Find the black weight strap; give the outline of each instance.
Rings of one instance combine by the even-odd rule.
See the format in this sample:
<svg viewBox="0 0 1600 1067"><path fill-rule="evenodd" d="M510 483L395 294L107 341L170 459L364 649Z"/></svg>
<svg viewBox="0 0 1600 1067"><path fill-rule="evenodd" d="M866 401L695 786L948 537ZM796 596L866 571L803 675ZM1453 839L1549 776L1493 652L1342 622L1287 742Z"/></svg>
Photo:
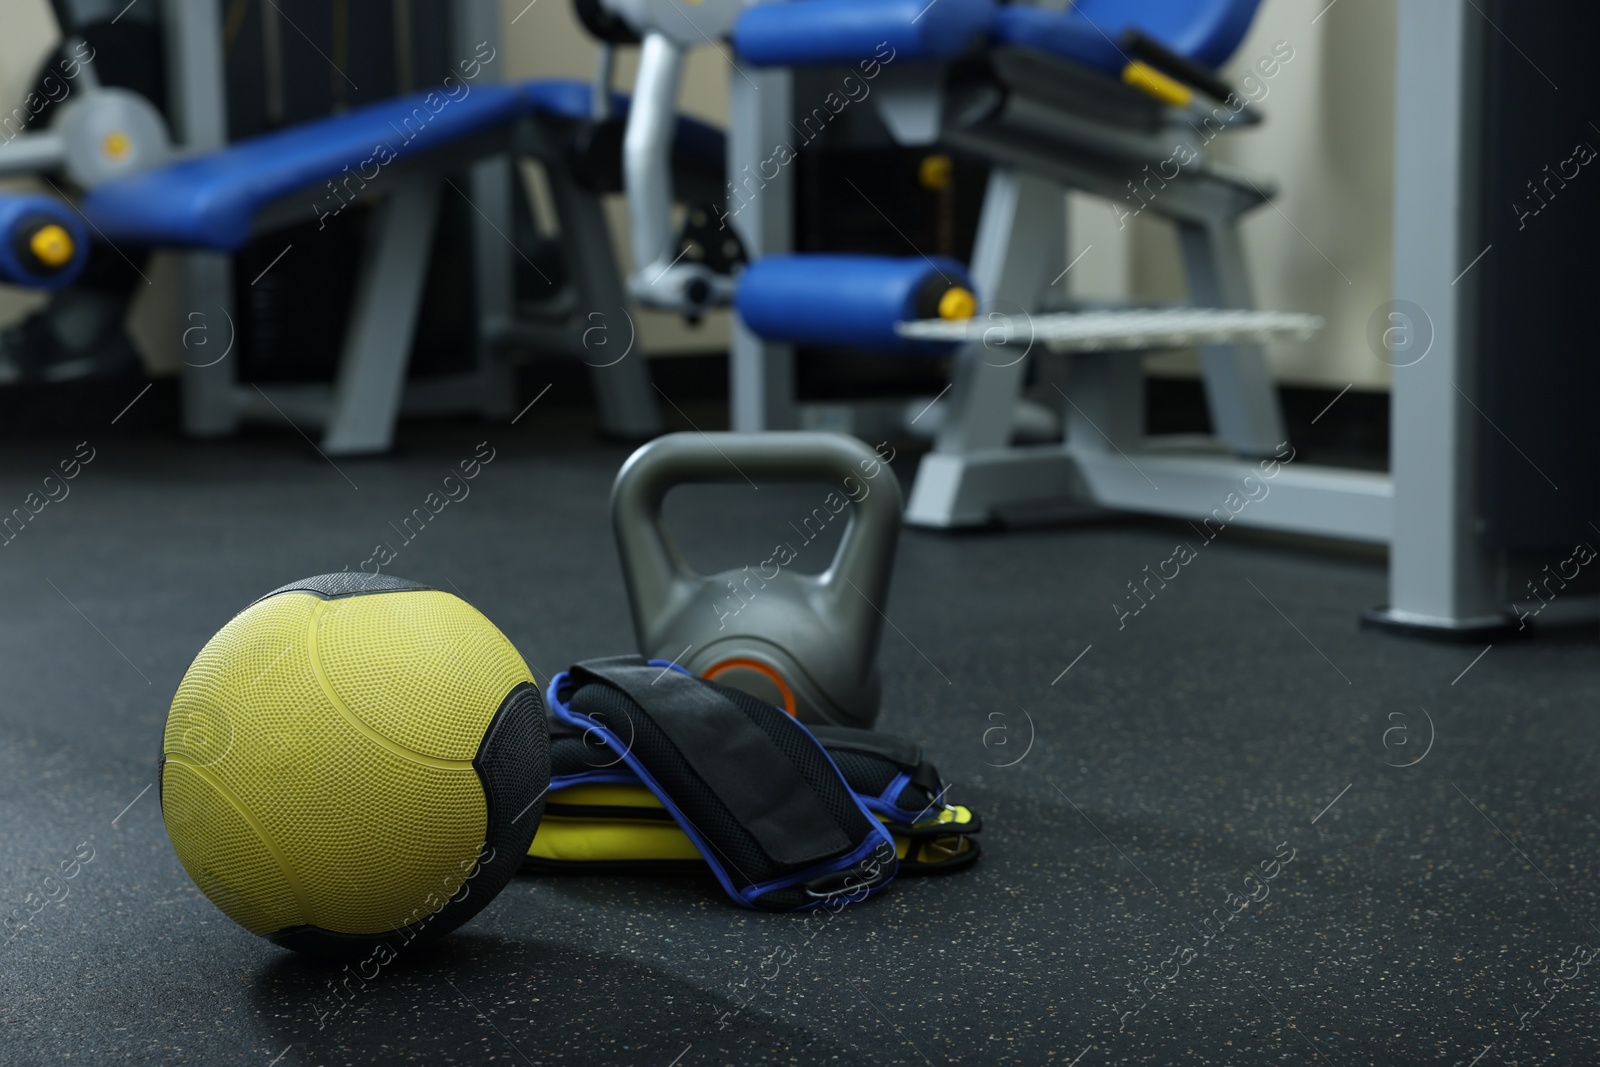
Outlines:
<svg viewBox="0 0 1600 1067"><path fill-rule="evenodd" d="M852 751L884 759L910 773L924 762L921 747L913 742L897 737L852 727L829 725L810 726L811 733L828 749L834 751Z"/></svg>
<svg viewBox="0 0 1600 1067"><path fill-rule="evenodd" d="M672 670L648 665L638 656L625 656L579 662L569 672L575 688L593 680L624 693L641 713L657 725L694 772L771 859L784 866L800 867L846 852L853 844L819 801L812 787L755 722L707 683Z"/></svg>

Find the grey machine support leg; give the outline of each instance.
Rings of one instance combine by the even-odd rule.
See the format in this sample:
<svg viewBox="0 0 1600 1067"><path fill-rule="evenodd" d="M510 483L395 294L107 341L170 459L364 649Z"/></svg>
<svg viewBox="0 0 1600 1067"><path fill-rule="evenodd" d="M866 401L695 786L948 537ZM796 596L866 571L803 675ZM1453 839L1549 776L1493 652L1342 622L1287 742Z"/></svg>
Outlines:
<svg viewBox="0 0 1600 1067"><path fill-rule="evenodd" d="M1002 315L1037 310L1041 293L1051 282L1050 268L1062 254L1065 238L1065 193L1058 184L1039 177L1004 168L992 171L985 196L970 270L982 305L980 316L992 310ZM1009 443L1015 406L1020 396L1032 339L1022 336L963 346L956 358L949 407L935 446L938 453L958 454L1003 447Z"/></svg>
<svg viewBox="0 0 1600 1067"><path fill-rule="evenodd" d="M213 0L169 0L164 6L164 26L168 63L168 95L176 140L185 152L218 150L226 145L226 98L221 46L220 6ZM240 419L234 401L235 363L231 358L213 362L185 352L182 373L182 423L185 433L201 437L225 436L234 432ZM232 261L226 253L190 252L181 256L182 313L202 315L212 337L221 337L222 323L232 317Z"/></svg>
<svg viewBox="0 0 1600 1067"><path fill-rule="evenodd" d="M957 354L947 411L933 452L923 459L907 505L906 521L914 525L946 528L987 522L994 502L1061 495L1069 488L1061 481L1071 468L1059 447L1039 452L1037 462L995 463L1011 437L1014 408L1021 394L1031 340L1024 333L966 346ZM1053 181L1008 168L996 168L991 174L981 214L971 270L981 304L980 315L1034 311L1065 254L1065 199L1063 189Z"/></svg>
<svg viewBox="0 0 1600 1067"><path fill-rule="evenodd" d="M783 167L771 181L762 177L761 168L778 143L793 140L789 126L792 110L792 73L779 69L763 70L735 65L730 80L730 122L727 169L732 190L725 210L750 259L790 251L793 204L793 167ZM768 343L744 328L735 314L731 329L730 398L730 428L742 432L789 429L799 425L795 394L793 345Z"/></svg>
<svg viewBox="0 0 1600 1067"><path fill-rule="evenodd" d="M1396 360L1391 401L1394 514L1389 563L1389 604L1366 615L1370 625L1459 640L1484 639L1512 629L1505 601L1497 592L1492 559L1479 540L1478 445L1481 418L1459 395L1475 393L1480 340L1476 331L1474 275L1461 273L1482 251L1477 228L1479 149L1476 132L1481 109L1484 20L1481 13L1456 0L1406 0L1398 14L1394 280L1397 302L1390 319L1397 329L1432 332L1432 347Z"/></svg>
<svg viewBox="0 0 1600 1067"><path fill-rule="evenodd" d="M440 179L436 175L418 174L403 178L379 206L366 245L341 356L332 411L322 446L330 455L355 455L385 452L392 445L423 285L427 271L439 202Z"/></svg>
<svg viewBox="0 0 1600 1067"><path fill-rule="evenodd" d="M514 314L515 295L514 250L511 244L514 187L512 159L495 155L472 166L464 193L470 204L476 309L479 327L476 366L480 383L482 413L488 419L509 419L515 411L515 377L510 367L496 356L495 341ZM475 54L479 45L486 43L496 50L496 61L484 65L482 72L488 82L502 82L505 65L501 44L499 4L494 0L457 0L452 4L451 47L458 63Z"/></svg>
<svg viewBox="0 0 1600 1067"><path fill-rule="evenodd" d="M1214 432L1240 456L1270 456L1287 437L1278 399L1263 349L1259 344L1203 345L1201 355L1208 407ZM1196 306L1244 310L1255 308L1237 217L1206 224L1181 220L1177 226L1189 288L1190 302Z"/></svg>
<svg viewBox="0 0 1600 1067"><path fill-rule="evenodd" d="M580 346L599 405L602 429L607 434L626 439L649 438L661 432L661 417L645 356L638 343L637 328L626 309L625 295L601 199L580 187L566 169L553 163L545 168L560 226L566 261L572 274L582 334Z"/></svg>

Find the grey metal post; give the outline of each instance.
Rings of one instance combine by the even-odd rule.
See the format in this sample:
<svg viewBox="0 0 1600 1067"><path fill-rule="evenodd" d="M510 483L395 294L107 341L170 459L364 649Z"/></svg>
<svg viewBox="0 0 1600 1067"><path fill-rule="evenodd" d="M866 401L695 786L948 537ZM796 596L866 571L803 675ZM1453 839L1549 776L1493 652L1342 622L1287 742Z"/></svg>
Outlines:
<svg viewBox="0 0 1600 1067"><path fill-rule="evenodd" d="M727 167L730 184L728 218L751 259L792 250L793 194L792 166L782 167L770 181L762 175L761 163L771 158L780 142L789 143L794 80L789 70L749 68L735 64L730 79L730 120ZM794 391L794 346L763 341L744 327L735 313L731 329L730 391L730 423L733 430L744 432L793 428L799 424Z"/></svg>
<svg viewBox="0 0 1600 1067"><path fill-rule="evenodd" d="M166 47L169 109L179 150L185 153L213 151L226 145L226 88L221 47L220 5L214 0L168 0L163 6ZM182 423L186 433L207 438L233 433L239 421L234 401L235 362L228 358L206 367L185 360L182 372ZM192 252L181 257L182 309L185 315L198 311L210 324L232 314L232 260L226 253Z"/></svg>
<svg viewBox="0 0 1600 1067"><path fill-rule="evenodd" d="M490 418L509 418L515 409L514 376L510 368L495 357L494 340L514 316L515 292L514 249L509 241L513 228L514 173L511 158L497 155L472 166L465 193L470 202L476 309L479 320L477 366L483 381L482 413ZM497 0L454 0L452 68L460 79L460 63L474 56L479 44L486 43L495 50L495 61L482 66L478 83L503 82L506 58L501 47L500 6Z"/></svg>
<svg viewBox="0 0 1600 1067"><path fill-rule="evenodd" d="M607 434L629 439L652 437L661 431L660 411L652 385L646 355L637 337L637 326L628 312L619 269L601 199L579 186L567 168L557 164L547 166L547 176L555 211L559 217L566 260L577 301L579 346L599 405L601 429Z"/></svg>
<svg viewBox="0 0 1600 1067"><path fill-rule="evenodd" d="M1270 456L1287 435L1264 350L1258 343L1201 346L1201 356L1209 412L1215 433L1239 453L1246 456ZM1251 309L1255 307L1241 235L1236 217L1222 222L1206 224L1180 220L1178 230L1185 265L1191 303L1204 307Z"/></svg>
<svg viewBox="0 0 1600 1067"><path fill-rule="evenodd" d="M991 172L980 219L971 271L980 304L980 315L1030 313L1038 308L1040 294L1051 284L1050 266L1061 258L1065 223L1065 202L1062 187L1047 179L1002 167ZM948 409L937 440L936 452L966 453L1003 447L1010 442L1014 408L1020 396L1029 337L1007 338L1004 345L968 344L957 354Z"/></svg>
<svg viewBox="0 0 1600 1067"><path fill-rule="evenodd" d="M335 390L333 411L322 444L327 453L337 455L381 453L391 447L438 212L440 180L432 174L418 174L403 178L375 210L348 322Z"/></svg>
<svg viewBox="0 0 1600 1067"><path fill-rule="evenodd" d="M674 135L677 99L684 56L684 48L661 32L648 33L642 43L633 96L656 106L632 108L623 145L635 289L642 275L647 288L674 264L673 201L669 162Z"/></svg>
<svg viewBox="0 0 1600 1067"><path fill-rule="evenodd" d="M1389 573L1390 605L1367 616L1375 624L1463 637L1500 630L1510 621L1479 536L1478 459L1479 415L1460 398L1476 391L1479 343L1473 275L1462 272L1480 253L1478 123L1485 19L1463 0L1406 0L1398 14L1394 259L1395 297L1421 309L1396 308L1414 330L1432 330L1432 346L1419 361L1395 369L1391 404L1394 511Z"/></svg>

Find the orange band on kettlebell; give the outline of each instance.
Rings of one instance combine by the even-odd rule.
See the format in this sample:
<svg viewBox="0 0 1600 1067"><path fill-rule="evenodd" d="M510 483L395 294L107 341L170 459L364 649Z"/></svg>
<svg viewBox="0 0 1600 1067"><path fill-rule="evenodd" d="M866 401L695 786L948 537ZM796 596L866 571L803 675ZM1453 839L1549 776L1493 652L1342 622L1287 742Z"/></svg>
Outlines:
<svg viewBox="0 0 1600 1067"><path fill-rule="evenodd" d="M705 679L715 681L720 674L736 669L746 669L756 671L772 681L783 697L783 709L790 717L795 717L797 713L796 701L793 692L779 673L765 663L750 658L731 658L717 663L703 671L701 676Z"/></svg>

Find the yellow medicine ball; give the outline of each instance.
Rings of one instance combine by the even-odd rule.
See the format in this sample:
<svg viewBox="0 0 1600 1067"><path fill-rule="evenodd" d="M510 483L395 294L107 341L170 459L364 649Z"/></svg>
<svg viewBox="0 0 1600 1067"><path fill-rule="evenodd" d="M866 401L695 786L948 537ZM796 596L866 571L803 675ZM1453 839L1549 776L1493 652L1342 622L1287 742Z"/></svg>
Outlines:
<svg viewBox="0 0 1600 1067"><path fill-rule="evenodd" d="M346 572L290 583L248 606L206 644L181 680L165 728L160 794L164 820L178 857L201 891L238 924L287 948L345 957L445 933L471 918L504 887L526 854L540 819L549 778L548 736L543 701L524 659L492 623L458 597L398 578Z"/></svg>

